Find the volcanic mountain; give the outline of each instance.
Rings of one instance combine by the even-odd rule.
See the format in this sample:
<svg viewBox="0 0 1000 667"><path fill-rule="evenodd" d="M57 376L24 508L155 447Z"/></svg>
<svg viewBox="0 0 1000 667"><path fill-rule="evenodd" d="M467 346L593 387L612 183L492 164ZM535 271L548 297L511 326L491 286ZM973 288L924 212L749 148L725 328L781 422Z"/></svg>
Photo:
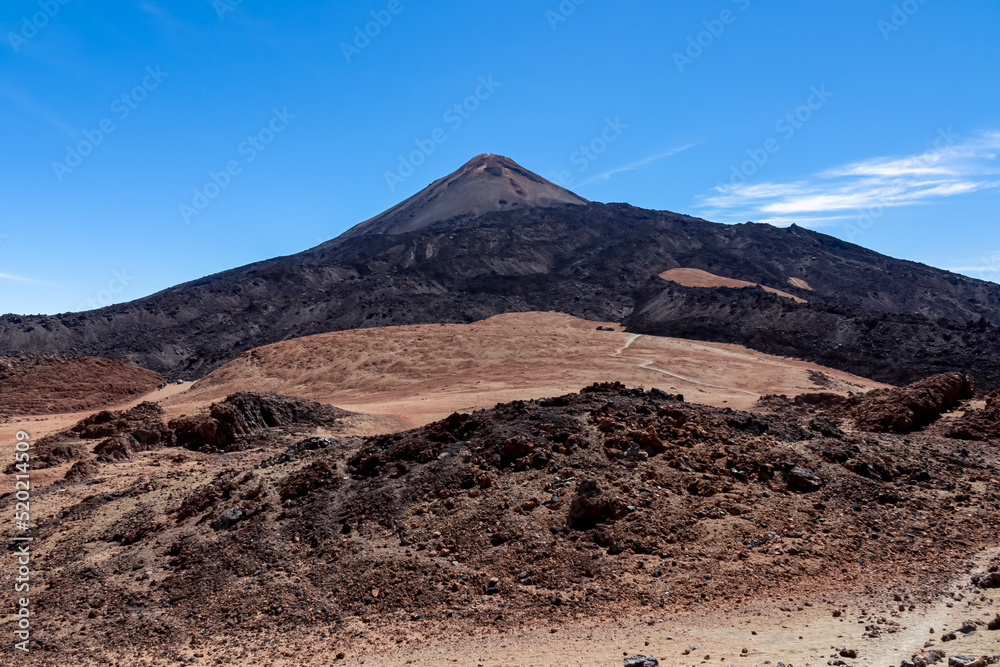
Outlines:
<svg viewBox="0 0 1000 667"><path fill-rule="evenodd" d="M1000 286L890 257L801 227L779 228L763 224L723 225L680 214L589 202L498 156L483 155L390 210L313 249L208 276L132 302L83 313L0 317L0 352L106 356L152 369L171 379L196 379L252 348L297 337L342 330L391 325L474 322L506 312L557 311L597 322L623 322L631 331L747 345L764 352L805 359L884 382L901 384L947 369L973 372L983 387L1000 387ZM696 285L675 276L699 275Z"/></svg>
<svg viewBox="0 0 1000 667"><path fill-rule="evenodd" d="M423 229L434 223L451 220L472 219L488 212L511 210L521 207L549 207L565 205L587 205L588 201L522 167L508 157L490 154L480 154L453 173L433 183L419 193L377 216L359 224L343 234L341 238L347 238L361 234L403 234Z"/></svg>

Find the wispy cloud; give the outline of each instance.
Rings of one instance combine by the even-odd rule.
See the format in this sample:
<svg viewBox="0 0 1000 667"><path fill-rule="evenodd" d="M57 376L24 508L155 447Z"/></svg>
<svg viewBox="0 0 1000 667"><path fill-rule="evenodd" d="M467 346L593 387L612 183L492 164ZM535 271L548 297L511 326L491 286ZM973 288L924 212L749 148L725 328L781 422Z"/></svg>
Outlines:
<svg viewBox="0 0 1000 667"><path fill-rule="evenodd" d="M654 154L642 159L629 164L606 171L582 182L580 186L606 181L616 174L635 170L660 160L668 158L698 145L698 143L692 143L672 149L666 152Z"/></svg>
<svg viewBox="0 0 1000 667"><path fill-rule="evenodd" d="M141 11L162 24L166 27L175 27L179 24L173 14L160 5L149 0L143 0L138 7Z"/></svg>
<svg viewBox="0 0 1000 667"><path fill-rule="evenodd" d="M0 84L0 95L14 105L41 118L59 130L72 140L78 132L65 123L53 112L35 102L29 94L16 87L7 80L2 80Z"/></svg>
<svg viewBox="0 0 1000 667"><path fill-rule="evenodd" d="M8 274L4 273L0 273L0 279L20 282L24 282L37 283L38 281L29 278Z"/></svg>
<svg viewBox="0 0 1000 667"><path fill-rule="evenodd" d="M734 221L752 219L777 225L800 224L807 226L829 225L856 216L859 211L913 205L1000 187L1000 166L996 157L1000 149L1000 132L987 132L964 142L949 132L942 131L933 149L918 155L871 158L830 169L800 180L751 184L728 184L717 186L712 193L702 198L702 207L714 218Z"/></svg>

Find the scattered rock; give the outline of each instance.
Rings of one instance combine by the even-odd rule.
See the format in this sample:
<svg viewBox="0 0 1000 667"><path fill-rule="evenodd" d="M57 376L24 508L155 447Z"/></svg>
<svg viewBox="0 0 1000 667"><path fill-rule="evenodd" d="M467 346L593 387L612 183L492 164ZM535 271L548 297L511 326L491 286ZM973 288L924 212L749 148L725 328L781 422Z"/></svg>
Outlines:
<svg viewBox="0 0 1000 667"><path fill-rule="evenodd" d="M231 527L245 518L244 512L239 507L233 506L225 509L220 513L216 520L212 522L211 527L216 530L223 530Z"/></svg>
<svg viewBox="0 0 1000 667"><path fill-rule="evenodd" d="M793 467L787 474L787 480L788 486L803 492L811 492L820 489L823 485L822 480L811 470L799 467Z"/></svg>
<svg viewBox="0 0 1000 667"><path fill-rule="evenodd" d="M639 655L635 655L624 658L624 667L659 667L659 662L655 657L646 655Z"/></svg>
<svg viewBox="0 0 1000 667"><path fill-rule="evenodd" d="M64 479L69 482L79 482L88 479L97 473L100 468L97 463L88 459L75 462L66 474Z"/></svg>
<svg viewBox="0 0 1000 667"><path fill-rule="evenodd" d="M983 589L1000 588L1000 571L993 571L985 574L975 575L972 578L973 585Z"/></svg>

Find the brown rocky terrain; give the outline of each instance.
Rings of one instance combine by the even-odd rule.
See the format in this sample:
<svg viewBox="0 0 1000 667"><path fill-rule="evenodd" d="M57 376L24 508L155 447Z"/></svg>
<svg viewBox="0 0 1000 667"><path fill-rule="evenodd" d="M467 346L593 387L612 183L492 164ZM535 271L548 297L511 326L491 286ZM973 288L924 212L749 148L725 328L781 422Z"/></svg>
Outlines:
<svg viewBox="0 0 1000 667"><path fill-rule="evenodd" d="M858 430L869 432L908 434L922 429L939 420L942 415L975 397L975 385L971 377L958 373L948 373L929 378L902 388L885 388L873 390L862 395L842 396L827 393L799 395L794 402L799 405L823 406L829 415L848 420Z"/></svg>
<svg viewBox="0 0 1000 667"><path fill-rule="evenodd" d="M34 443L31 468L38 470L74 463L66 474L67 480L88 477L96 470L95 463L118 463L133 459L136 454L175 446L202 452L234 452L279 442L291 435L320 427L337 431L353 414L331 406L280 395L239 392L197 414L183 415L164 423L164 409L157 403L145 401L130 409L119 411L102 411L86 417L68 429L46 435ZM15 463L11 463L4 472L15 473Z"/></svg>
<svg viewBox="0 0 1000 667"><path fill-rule="evenodd" d="M1000 512L1000 453L995 442L942 438L932 426L906 434L864 431L811 400L767 398L751 412L695 405L667 392L600 383L578 393L451 416L415 430L364 438L339 436L267 443L234 451L150 449L123 463L100 463L86 483L70 479L38 489L37 571L37 664L146 664L203 663L324 665L332 662L401 664L418 656L426 664L447 664L438 648L470 633L495 647L495 654L476 656L471 664L558 664L558 646L577 652L579 664L608 664L608 648L655 653L667 664L710 659L697 630L710 619L750 619L730 642L702 637L716 659L740 664L740 643L751 660L839 661L852 665L870 656L912 657L928 639L951 655L968 646L996 645L992 586ZM786 609L804 643L766 643L784 632ZM80 429L132 420L125 414L85 420ZM927 391L918 387L882 394L879 405ZM955 378L938 378L932 386L949 387ZM607 643L585 651L591 637ZM899 414L913 410L901 400Z"/></svg>
<svg viewBox="0 0 1000 667"><path fill-rule="evenodd" d="M987 397L982 407L978 408L973 408L963 413L960 418L953 422L947 432L948 437L971 440L1000 440L1000 392L993 392Z"/></svg>
<svg viewBox="0 0 1000 667"><path fill-rule="evenodd" d="M473 665L764 665L778 667L989 667L1000 659L1000 286L884 256L796 226L720 225L673 213L587 202L501 156L483 155L405 202L314 249L210 276L136 301L86 313L0 317L0 351L21 353L0 362L0 454L11 485L0 491L0 510L28 512L12 481L30 489L31 654L16 665ZM8 613L0 628L12 636L16 568L3 569ZM14 442L27 436L31 462L14 460Z"/></svg>
<svg viewBox="0 0 1000 667"><path fill-rule="evenodd" d="M42 415L95 409L118 404L150 392L165 383L164 378L155 372L109 359L89 357L62 358L46 355L19 355L0 357L0 419L12 415Z"/></svg>

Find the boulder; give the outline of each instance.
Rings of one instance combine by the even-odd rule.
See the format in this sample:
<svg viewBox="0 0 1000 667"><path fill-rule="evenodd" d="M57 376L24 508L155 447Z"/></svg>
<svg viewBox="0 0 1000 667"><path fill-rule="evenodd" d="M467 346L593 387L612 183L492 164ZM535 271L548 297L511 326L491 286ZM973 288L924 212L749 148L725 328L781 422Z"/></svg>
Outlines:
<svg viewBox="0 0 1000 667"><path fill-rule="evenodd" d="M787 485L796 490L803 492L811 492L820 489L823 485L823 481L811 470L795 466L787 474Z"/></svg>
<svg viewBox="0 0 1000 667"><path fill-rule="evenodd" d="M658 667L660 662L653 656L635 654L624 658L624 667Z"/></svg>

